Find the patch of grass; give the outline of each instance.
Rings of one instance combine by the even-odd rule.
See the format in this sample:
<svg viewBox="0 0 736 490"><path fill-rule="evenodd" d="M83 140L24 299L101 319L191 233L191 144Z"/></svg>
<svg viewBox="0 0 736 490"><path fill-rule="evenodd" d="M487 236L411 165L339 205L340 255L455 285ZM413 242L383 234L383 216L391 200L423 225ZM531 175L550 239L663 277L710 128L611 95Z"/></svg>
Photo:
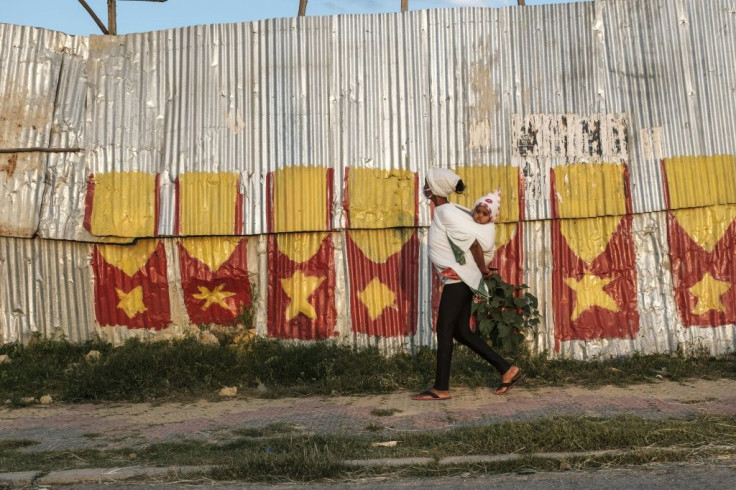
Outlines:
<svg viewBox="0 0 736 490"><path fill-rule="evenodd" d="M388 409L374 409L370 411L371 415L380 417L391 416L401 412L401 410L392 408Z"/></svg>
<svg viewBox="0 0 736 490"><path fill-rule="evenodd" d="M13 406L24 406L23 398L51 394L55 401L72 402L124 401L129 402L185 401L197 399L217 399L217 393L223 386L237 386L241 394L269 397L316 395L380 394L400 390L416 391L429 386L434 378L435 353L427 348L387 357L374 347L356 348L331 342L293 343L257 338L244 345L203 345L193 338L176 340L150 343L133 339L116 348L100 343L73 344L62 340L37 340L26 346L12 344L0 346L0 352L10 355L11 363L0 365L0 400L9 400ZM736 354L715 358L700 352L693 356L681 354L637 355L593 361L552 360L526 353L518 353L510 360L522 367L527 376L525 386L532 387L578 384L587 386L622 385L666 379L678 381L694 378L736 378ZM483 360L460 346L453 356L452 386L481 387L497 384L498 376ZM93 349L101 352L99 360L85 360L85 354ZM264 393L255 389L260 382L268 388Z"/></svg>
<svg viewBox="0 0 736 490"><path fill-rule="evenodd" d="M382 431L386 428L385 427L379 424L374 423L370 423L363 429L369 432L378 432Z"/></svg>
<svg viewBox="0 0 736 490"><path fill-rule="evenodd" d="M530 456L535 453L624 450L628 453L585 457L586 464L596 460L600 464L623 465L647 461L655 451L669 451L673 448L693 449L671 457L681 460L687 455L736 444L736 417L699 417L692 420L651 420L634 417L603 419L579 417L551 418L530 422L517 422L425 433L403 432L391 435L400 443L391 447L374 447L373 442L385 442L385 437L378 433L361 436L286 434L242 437L227 444L191 441L103 451L95 450L51 452L34 452L32 457L22 449L33 442L6 441L7 446L0 446L0 471L51 470L91 467L131 466L130 453L136 453L135 464L154 466L177 465L219 465L214 474L216 478L274 482L289 481L308 481L336 477L350 473L340 462L349 459L418 457L441 458L451 456L505 454L512 453ZM517 461L496 465L488 463L459 466L484 468L488 471L512 471L524 465ZM539 460L535 470L547 469L548 462ZM441 475L452 475L452 466L444 466Z"/></svg>
<svg viewBox="0 0 736 490"><path fill-rule="evenodd" d="M680 401L680 403L685 404L697 404L706 403L714 401L717 401L718 399L714 397L705 397L707 398L691 400L686 400Z"/></svg>
<svg viewBox="0 0 736 490"><path fill-rule="evenodd" d="M0 440L0 451L13 450L33 446L40 443L37 441L22 439L24 440Z"/></svg>

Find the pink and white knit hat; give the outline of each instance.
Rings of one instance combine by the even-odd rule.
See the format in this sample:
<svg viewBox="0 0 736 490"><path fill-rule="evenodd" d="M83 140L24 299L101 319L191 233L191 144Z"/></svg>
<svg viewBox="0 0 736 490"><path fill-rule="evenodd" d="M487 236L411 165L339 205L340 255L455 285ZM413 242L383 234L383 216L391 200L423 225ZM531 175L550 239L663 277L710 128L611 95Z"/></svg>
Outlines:
<svg viewBox="0 0 736 490"><path fill-rule="evenodd" d="M484 206L490 211L491 219L494 223L497 219L499 214L500 209L501 195L501 190L500 188L488 194L483 196L476 201L474 205L474 208L480 205Z"/></svg>

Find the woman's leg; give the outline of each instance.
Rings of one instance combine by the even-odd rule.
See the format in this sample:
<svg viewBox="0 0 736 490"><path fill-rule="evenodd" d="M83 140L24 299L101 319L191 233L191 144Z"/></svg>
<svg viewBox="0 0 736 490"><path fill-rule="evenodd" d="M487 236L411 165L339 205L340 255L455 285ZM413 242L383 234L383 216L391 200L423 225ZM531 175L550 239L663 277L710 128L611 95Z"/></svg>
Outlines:
<svg viewBox="0 0 736 490"><path fill-rule="evenodd" d="M469 287L463 284L467 290L469 297L466 302L466 308L459 317L453 331L453 335L456 340L470 349L488 362L502 375L508 372L511 367L510 363L503 358L490 347L481 337L470 330L469 325L471 313L472 293Z"/></svg>
<svg viewBox="0 0 736 490"><path fill-rule="evenodd" d="M472 296L472 291L463 283L444 285L441 296L436 327L437 345L437 354L436 375L434 389L438 391L449 391L449 383L451 363L453 348L453 332L459 317L464 316L466 305L469 313L470 303Z"/></svg>

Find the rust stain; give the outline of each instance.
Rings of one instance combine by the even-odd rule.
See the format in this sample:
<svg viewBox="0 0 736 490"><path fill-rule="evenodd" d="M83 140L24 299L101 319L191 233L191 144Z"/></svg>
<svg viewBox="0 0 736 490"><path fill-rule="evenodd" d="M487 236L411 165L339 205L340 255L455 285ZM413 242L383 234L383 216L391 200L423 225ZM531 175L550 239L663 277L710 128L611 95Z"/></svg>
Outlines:
<svg viewBox="0 0 736 490"><path fill-rule="evenodd" d="M13 176L15 172L17 165L18 155L12 153L5 164L0 164L0 172L4 171L7 173L9 178Z"/></svg>

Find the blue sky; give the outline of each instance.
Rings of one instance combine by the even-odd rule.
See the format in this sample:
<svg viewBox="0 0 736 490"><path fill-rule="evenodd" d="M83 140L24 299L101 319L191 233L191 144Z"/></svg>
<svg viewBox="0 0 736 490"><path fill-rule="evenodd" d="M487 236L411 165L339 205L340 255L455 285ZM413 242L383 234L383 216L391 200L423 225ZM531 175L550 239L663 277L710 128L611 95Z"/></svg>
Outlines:
<svg viewBox="0 0 736 490"><path fill-rule="evenodd" d="M297 15L299 0L169 0L164 3L124 0L117 0L117 20L118 34L156 30L190 25L248 21L279 17L291 17ZM77 0L0 0L0 22L41 27L57 30L70 34L100 34L99 28ZM396 12L400 10L401 0L308 0L307 15L359 14ZM516 5L518 0L409 0L409 10L456 7L500 7ZM107 0L86 0L106 25L107 23ZM566 3L585 0L526 0L527 5L534 5L554 3Z"/></svg>

